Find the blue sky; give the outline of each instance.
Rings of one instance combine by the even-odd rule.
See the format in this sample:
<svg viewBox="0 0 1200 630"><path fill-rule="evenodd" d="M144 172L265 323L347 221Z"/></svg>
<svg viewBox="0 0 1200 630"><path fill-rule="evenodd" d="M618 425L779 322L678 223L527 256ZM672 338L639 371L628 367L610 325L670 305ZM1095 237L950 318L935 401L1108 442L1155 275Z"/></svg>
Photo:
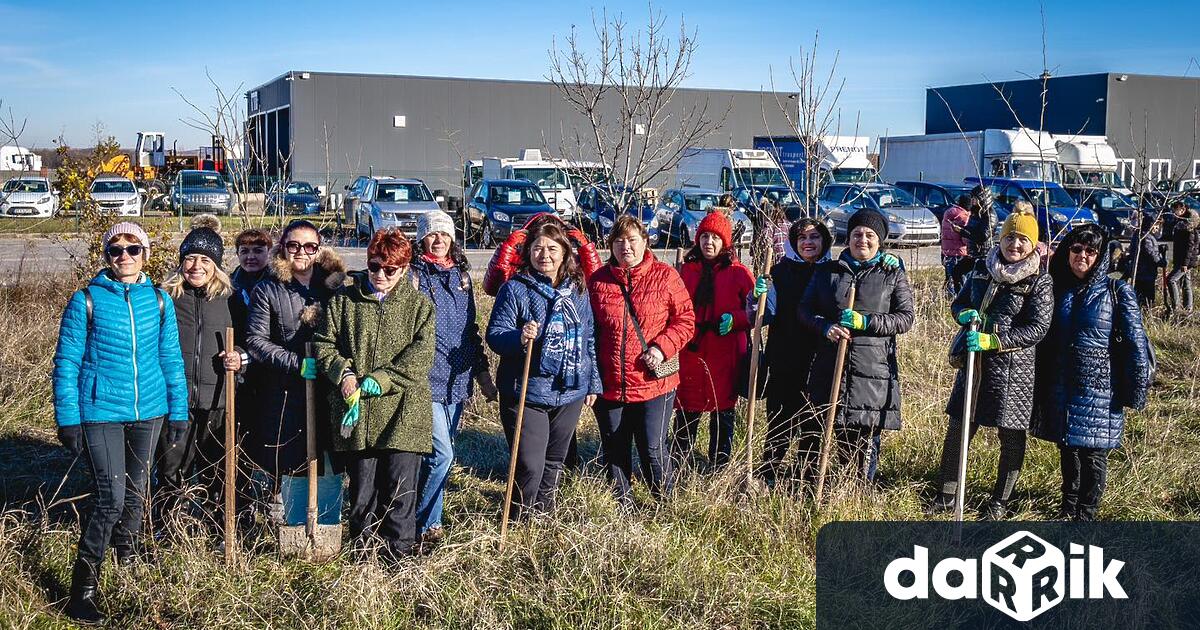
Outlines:
<svg viewBox="0 0 1200 630"><path fill-rule="evenodd" d="M291 2L281 5L215 0L200 3L144 2L68 2L0 3L0 21L7 35L0 44L0 95L5 113L27 121L22 144L47 148L60 133L74 146L91 145L97 124L129 147L138 129L163 130L184 149L207 143L207 138L179 120L192 114L176 91L201 104L214 102L206 71L225 89L244 91L292 69L541 80L545 77L551 37L566 35L572 25L589 26L592 8L623 13L632 24L645 23L646 3L497 2ZM655 9L698 30L699 47L687 85L757 90L769 87L773 68L777 89L792 89L786 66L819 30L824 62L840 51L837 73L847 82L841 101L844 131L850 131L857 116L862 136L922 131L925 87L1038 75L1042 67L1039 5L1036 1L970 2L721 1L655 2ZM1049 67L1057 75L1110 71L1199 76L1200 36L1191 29L1172 29L1162 19L1194 13L1194 4L1170 0L1149 5L1103 0L1088 2L1049 2L1046 9Z"/></svg>

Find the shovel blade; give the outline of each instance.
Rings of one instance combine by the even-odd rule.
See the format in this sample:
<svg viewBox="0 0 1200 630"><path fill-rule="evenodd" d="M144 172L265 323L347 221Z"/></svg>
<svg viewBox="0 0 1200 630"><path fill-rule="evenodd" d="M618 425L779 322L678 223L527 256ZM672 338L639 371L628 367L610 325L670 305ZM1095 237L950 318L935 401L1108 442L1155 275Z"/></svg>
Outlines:
<svg viewBox="0 0 1200 630"><path fill-rule="evenodd" d="M279 551L281 556L289 558L303 558L311 561L324 562L332 559L340 554L342 539L342 525L322 525L318 524L315 528L312 538L308 535L305 526L284 526L279 528Z"/></svg>

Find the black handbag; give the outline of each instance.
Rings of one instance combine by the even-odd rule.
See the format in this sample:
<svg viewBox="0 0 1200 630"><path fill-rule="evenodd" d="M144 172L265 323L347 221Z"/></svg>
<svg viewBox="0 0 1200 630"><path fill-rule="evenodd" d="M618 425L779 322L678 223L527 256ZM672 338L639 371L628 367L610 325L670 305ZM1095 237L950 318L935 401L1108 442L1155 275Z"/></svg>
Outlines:
<svg viewBox="0 0 1200 630"><path fill-rule="evenodd" d="M625 285L618 282L630 314L635 332L643 348L643 352L647 351L649 347L642 331L640 325L631 297L629 290ZM658 379L665 378L678 372L680 368L678 355L661 362L650 370L654 377Z"/></svg>

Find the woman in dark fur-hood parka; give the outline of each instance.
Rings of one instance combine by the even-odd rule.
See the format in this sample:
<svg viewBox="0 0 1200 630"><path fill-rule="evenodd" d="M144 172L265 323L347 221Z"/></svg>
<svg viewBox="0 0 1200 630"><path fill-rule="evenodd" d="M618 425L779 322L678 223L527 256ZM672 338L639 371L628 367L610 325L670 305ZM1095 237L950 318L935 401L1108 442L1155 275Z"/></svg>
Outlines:
<svg viewBox="0 0 1200 630"><path fill-rule="evenodd" d="M305 379L309 374L301 374L305 356L305 344L313 339L329 299L346 281L345 264L332 248L322 245L316 227L306 221L294 221L284 230L272 252L269 277L258 284L253 291L247 325L247 349L253 361L261 367L262 378L258 411L250 421L247 452L254 462L274 476L300 474L306 459ZM328 407L321 403L317 408L318 450L326 453L330 446ZM318 380L317 400L324 401L330 388L326 381ZM311 376L316 377L314 365Z"/></svg>

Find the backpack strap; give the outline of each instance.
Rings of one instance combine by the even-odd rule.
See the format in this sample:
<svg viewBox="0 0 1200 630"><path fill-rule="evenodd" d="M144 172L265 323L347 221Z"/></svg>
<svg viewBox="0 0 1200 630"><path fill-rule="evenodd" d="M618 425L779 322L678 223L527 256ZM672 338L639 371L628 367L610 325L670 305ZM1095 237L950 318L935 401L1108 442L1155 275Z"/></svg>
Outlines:
<svg viewBox="0 0 1200 630"><path fill-rule="evenodd" d="M160 326L165 320L165 301L162 292L159 288L155 287L154 289L156 297L157 303L158 308L160 316Z"/></svg>
<svg viewBox="0 0 1200 630"><path fill-rule="evenodd" d="M89 331L92 327L94 318L94 301L90 293L89 287L84 287L82 290L85 302L87 327Z"/></svg>

